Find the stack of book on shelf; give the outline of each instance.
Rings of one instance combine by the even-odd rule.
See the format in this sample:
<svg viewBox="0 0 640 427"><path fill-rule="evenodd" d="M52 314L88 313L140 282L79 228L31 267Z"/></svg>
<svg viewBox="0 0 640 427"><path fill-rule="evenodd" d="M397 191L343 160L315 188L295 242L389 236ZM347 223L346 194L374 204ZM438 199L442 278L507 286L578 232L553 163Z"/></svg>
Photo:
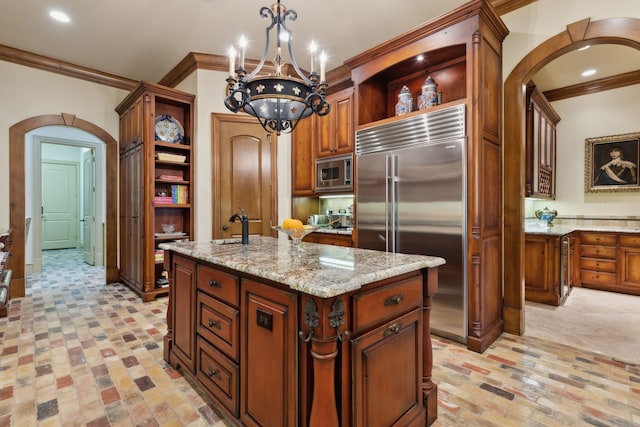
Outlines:
<svg viewBox="0 0 640 427"><path fill-rule="evenodd" d="M162 180L166 180L181 181L183 180L183 176L179 175L161 174L158 178Z"/></svg>
<svg viewBox="0 0 640 427"><path fill-rule="evenodd" d="M161 249L156 249L155 252L155 261L158 262L162 262L164 259L164 251Z"/></svg>
<svg viewBox="0 0 640 427"><path fill-rule="evenodd" d="M171 188L172 200L174 204L188 204L188 187L184 185L172 185Z"/></svg>
<svg viewBox="0 0 640 427"><path fill-rule="evenodd" d="M155 196L154 199L155 203L160 204L170 204L174 203L173 200L174 199L170 196Z"/></svg>

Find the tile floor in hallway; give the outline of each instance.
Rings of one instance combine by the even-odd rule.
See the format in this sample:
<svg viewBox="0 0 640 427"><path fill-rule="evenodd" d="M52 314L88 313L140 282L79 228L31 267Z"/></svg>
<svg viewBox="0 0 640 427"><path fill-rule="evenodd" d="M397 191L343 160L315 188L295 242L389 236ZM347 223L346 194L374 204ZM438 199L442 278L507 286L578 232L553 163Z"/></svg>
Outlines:
<svg viewBox="0 0 640 427"><path fill-rule="evenodd" d="M103 285L103 269L84 265L75 251L62 250L45 252L43 273L28 277L27 297L11 301L9 317L0 319L0 426L225 426L182 376L163 361L163 336L165 332L166 297L145 304L123 284ZM482 354L472 353L459 344L434 336L434 376L439 392L439 417L434 426L640 426L640 364L626 363L598 353L581 350L540 338L505 334Z"/></svg>

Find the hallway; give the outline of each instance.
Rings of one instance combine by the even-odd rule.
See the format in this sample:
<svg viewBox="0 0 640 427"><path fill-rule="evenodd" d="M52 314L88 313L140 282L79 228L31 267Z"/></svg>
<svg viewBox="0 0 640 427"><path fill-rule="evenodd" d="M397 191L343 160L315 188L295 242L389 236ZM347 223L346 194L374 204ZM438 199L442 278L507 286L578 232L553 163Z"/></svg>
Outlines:
<svg viewBox="0 0 640 427"><path fill-rule="evenodd" d="M0 426L225 426L182 376L162 361L167 298L161 298L145 304L124 285L102 285L104 268L87 266L67 250L45 252L43 257L44 273L28 277L27 297L11 301L9 318L0 319ZM471 353L462 345L437 337L433 339L434 368L433 377L439 394L437 426L554 426L559 425L640 426L640 365L624 363L605 356L535 337L504 335L483 354Z"/></svg>

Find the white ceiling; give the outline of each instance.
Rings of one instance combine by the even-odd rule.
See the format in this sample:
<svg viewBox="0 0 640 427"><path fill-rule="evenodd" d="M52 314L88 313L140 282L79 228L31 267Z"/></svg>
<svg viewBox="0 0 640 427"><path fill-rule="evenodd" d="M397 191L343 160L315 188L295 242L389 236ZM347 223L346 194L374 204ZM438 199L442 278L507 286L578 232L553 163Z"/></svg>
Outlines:
<svg viewBox="0 0 640 427"><path fill-rule="evenodd" d="M99 2L86 0L0 0L3 6L0 15L0 44L20 49L135 80L158 81L190 52L225 55L230 46L243 34L250 40L247 58L260 59L264 46L264 32L267 21L259 16L260 7L271 5L272 0L113 0ZM300 66L309 69L308 45L313 39L328 55L327 70L333 69L352 57L461 5L468 0L404 0L392 2L385 0L331 0L315 1L287 0L282 3L298 12L298 19L288 24L294 35L294 53ZM543 91L586 81L578 73L591 65L599 71L592 79L640 69L640 52L634 49L607 45L565 55L540 71L534 80ZM72 21L66 25L54 21L47 15L51 9L61 9L70 15Z"/></svg>

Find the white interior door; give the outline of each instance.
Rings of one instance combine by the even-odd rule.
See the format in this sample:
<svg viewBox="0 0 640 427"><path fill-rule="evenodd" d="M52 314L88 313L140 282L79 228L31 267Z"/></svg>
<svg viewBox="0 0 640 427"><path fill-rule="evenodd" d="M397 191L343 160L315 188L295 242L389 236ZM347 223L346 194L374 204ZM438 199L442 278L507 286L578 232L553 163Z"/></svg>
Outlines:
<svg viewBox="0 0 640 427"><path fill-rule="evenodd" d="M42 166L42 250L55 249L74 248L78 246L79 222L79 200L78 163L43 161Z"/></svg>
<svg viewBox="0 0 640 427"><path fill-rule="evenodd" d="M84 262L90 265L95 265L95 248L94 239L95 217L95 164L94 149L83 151L82 160L83 164L82 197L82 226L83 256Z"/></svg>

